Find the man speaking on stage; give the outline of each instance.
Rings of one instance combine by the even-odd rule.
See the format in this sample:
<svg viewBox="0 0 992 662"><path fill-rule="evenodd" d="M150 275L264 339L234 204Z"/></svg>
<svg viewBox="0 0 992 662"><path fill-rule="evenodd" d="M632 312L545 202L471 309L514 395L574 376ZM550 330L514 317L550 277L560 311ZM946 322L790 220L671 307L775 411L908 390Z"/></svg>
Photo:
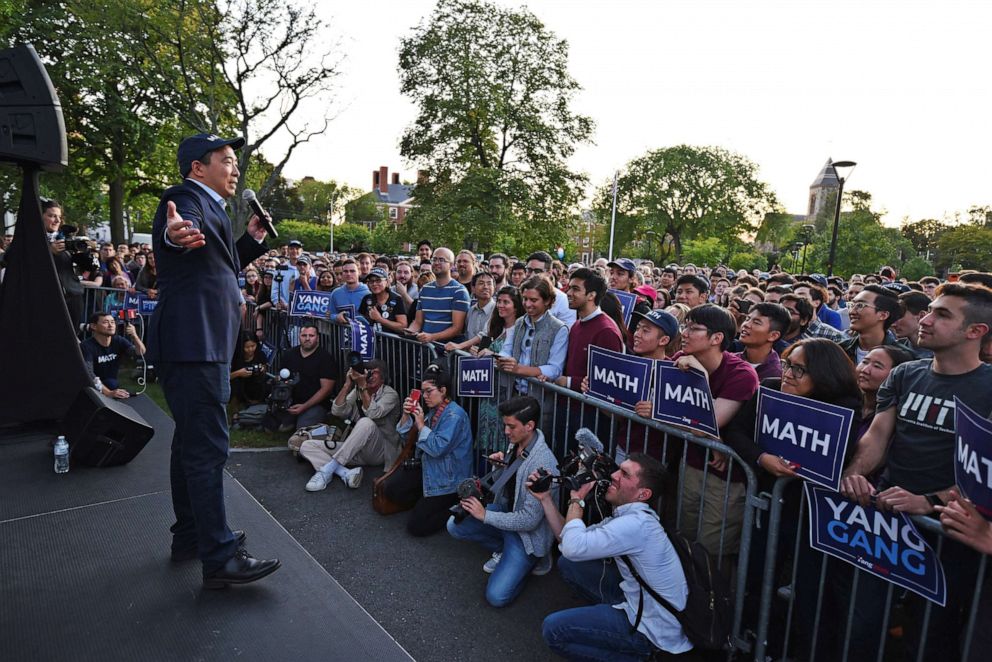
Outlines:
<svg viewBox="0 0 992 662"><path fill-rule="evenodd" d="M266 251L264 226L256 215L250 219L246 233L235 242L225 200L235 194L239 175L235 150L244 146L244 138L223 139L207 133L185 138L178 147L177 160L184 182L165 190L155 215L152 237L158 272L159 300L149 325L147 357L155 365L175 422L170 471L173 504L175 513L171 558L177 562L200 558L205 589L256 581L279 569L279 560L256 560L244 549L245 532L231 531L227 524L223 488L223 472L230 446L225 408L230 396L229 367L239 332L241 300L237 277L242 267Z"/></svg>

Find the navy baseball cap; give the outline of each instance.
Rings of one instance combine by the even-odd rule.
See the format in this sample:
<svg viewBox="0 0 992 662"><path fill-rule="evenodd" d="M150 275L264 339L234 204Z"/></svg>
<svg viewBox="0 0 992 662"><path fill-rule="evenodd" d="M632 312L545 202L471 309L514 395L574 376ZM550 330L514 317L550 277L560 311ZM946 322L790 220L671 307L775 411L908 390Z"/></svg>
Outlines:
<svg viewBox="0 0 992 662"><path fill-rule="evenodd" d="M633 274L636 270L636 266L632 260L624 258L619 258L613 261L612 261L607 264L608 267L617 267Z"/></svg>
<svg viewBox="0 0 992 662"><path fill-rule="evenodd" d="M909 286L903 283L893 281L895 282L886 283L882 285L883 288L893 292L897 294L901 294L913 290Z"/></svg>
<svg viewBox="0 0 992 662"><path fill-rule="evenodd" d="M809 276L810 280L824 287L828 287L828 282L825 274L815 273Z"/></svg>
<svg viewBox="0 0 992 662"><path fill-rule="evenodd" d="M303 247L303 245L301 241L295 239L290 241L289 241L287 245L289 247Z"/></svg>
<svg viewBox="0 0 992 662"><path fill-rule="evenodd" d="M202 133L182 139L177 151L177 160L181 176L186 177L190 173L193 161L199 161L208 153L229 145L234 149L239 149L244 146L246 140L242 137L224 139L212 134Z"/></svg>
<svg viewBox="0 0 992 662"><path fill-rule="evenodd" d="M387 272L381 267L374 267L368 272L367 278L378 278L382 280L387 280L388 276Z"/></svg>
<svg viewBox="0 0 992 662"><path fill-rule="evenodd" d="M673 339L679 333L679 324L676 318L671 314L663 310L653 310L646 314L635 312L631 316L642 319L656 326L661 329L663 333Z"/></svg>

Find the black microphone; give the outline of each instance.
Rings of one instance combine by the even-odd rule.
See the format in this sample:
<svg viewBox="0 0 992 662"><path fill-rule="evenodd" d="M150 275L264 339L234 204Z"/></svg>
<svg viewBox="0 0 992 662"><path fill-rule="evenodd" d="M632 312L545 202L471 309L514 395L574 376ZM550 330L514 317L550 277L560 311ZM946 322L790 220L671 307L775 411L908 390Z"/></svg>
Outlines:
<svg viewBox="0 0 992 662"><path fill-rule="evenodd" d="M278 238L278 233L272 224L268 215L258 201L255 192L250 189L245 189L242 194L242 199L249 204L253 212L259 219L263 227L272 238Z"/></svg>

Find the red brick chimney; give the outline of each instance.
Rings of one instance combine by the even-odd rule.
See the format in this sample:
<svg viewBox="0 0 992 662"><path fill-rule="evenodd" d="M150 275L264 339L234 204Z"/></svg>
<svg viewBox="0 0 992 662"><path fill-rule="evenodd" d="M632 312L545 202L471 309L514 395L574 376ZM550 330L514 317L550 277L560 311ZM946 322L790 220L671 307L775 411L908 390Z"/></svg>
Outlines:
<svg viewBox="0 0 992 662"><path fill-rule="evenodd" d="M379 175L380 191L384 194L388 194L388 167L382 165L379 170Z"/></svg>
<svg viewBox="0 0 992 662"><path fill-rule="evenodd" d="M374 170L373 173L372 187L373 191L379 188L379 178L380 174L378 170Z"/></svg>
<svg viewBox="0 0 992 662"><path fill-rule="evenodd" d="M392 177L392 181L391 183L395 185L399 185L401 182L399 173L393 173Z"/></svg>

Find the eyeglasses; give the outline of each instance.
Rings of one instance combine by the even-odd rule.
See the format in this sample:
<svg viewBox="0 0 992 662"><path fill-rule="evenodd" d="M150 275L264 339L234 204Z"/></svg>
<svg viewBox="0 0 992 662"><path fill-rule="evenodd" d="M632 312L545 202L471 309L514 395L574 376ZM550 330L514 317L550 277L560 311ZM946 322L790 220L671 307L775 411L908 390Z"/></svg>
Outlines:
<svg viewBox="0 0 992 662"><path fill-rule="evenodd" d="M432 387L422 388L422 393L429 396L430 395L435 392L439 391L439 389Z"/></svg>
<svg viewBox="0 0 992 662"><path fill-rule="evenodd" d="M702 331L707 333L710 331L707 327L700 325L695 325L683 324L679 326L679 331L682 335L686 335L690 333Z"/></svg>
<svg viewBox="0 0 992 662"><path fill-rule="evenodd" d="M802 365L793 363L786 359L781 360L782 371L784 375L787 372L791 372L795 379L803 379L808 373L808 368Z"/></svg>
<svg viewBox="0 0 992 662"><path fill-rule="evenodd" d="M539 274L544 273L547 271L545 269L541 268L533 268L527 267L526 269L525 267L525 272L531 274Z"/></svg>
<svg viewBox="0 0 992 662"><path fill-rule="evenodd" d="M433 257L431 262L438 263L450 263L450 260L447 259L443 257Z"/></svg>
<svg viewBox="0 0 992 662"><path fill-rule="evenodd" d="M876 309L878 308L874 305L864 301L854 301L849 304L848 307L851 311L859 312L860 311L867 307Z"/></svg>

